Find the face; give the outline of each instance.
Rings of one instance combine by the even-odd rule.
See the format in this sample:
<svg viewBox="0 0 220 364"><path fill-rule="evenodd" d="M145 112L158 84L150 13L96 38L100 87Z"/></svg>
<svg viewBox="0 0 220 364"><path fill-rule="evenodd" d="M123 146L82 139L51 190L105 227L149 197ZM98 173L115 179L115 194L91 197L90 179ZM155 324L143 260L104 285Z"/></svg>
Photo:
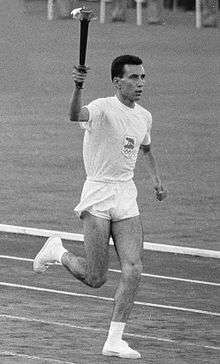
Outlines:
<svg viewBox="0 0 220 364"><path fill-rule="evenodd" d="M145 82L145 74L144 69L142 65L125 65L124 68L124 74L122 78L118 78L117 81L116 86L118 90L119 95L124 101L124 102L130 106L140 99L143 91L143 89Z"/></svg>

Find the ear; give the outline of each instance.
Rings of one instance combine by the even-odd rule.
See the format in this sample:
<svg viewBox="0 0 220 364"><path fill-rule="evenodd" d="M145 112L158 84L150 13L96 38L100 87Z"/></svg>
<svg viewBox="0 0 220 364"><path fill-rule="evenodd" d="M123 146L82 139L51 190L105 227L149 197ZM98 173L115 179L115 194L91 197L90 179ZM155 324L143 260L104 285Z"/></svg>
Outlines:
<svg viewBox="0 0 220 364"><path fill-rule="evenodd" d="M119 89L121 88L121 78L118 77L114 77L113 81L112 82L114 87L115 87Z"/></svg>

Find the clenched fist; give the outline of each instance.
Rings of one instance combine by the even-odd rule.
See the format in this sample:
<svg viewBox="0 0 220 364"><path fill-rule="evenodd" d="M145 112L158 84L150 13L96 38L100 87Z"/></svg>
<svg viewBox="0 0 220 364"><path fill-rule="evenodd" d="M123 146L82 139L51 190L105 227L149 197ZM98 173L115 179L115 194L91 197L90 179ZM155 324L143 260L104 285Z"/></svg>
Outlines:
<svg viewBox="0 0 220 364"><path fill-rule="evenodd" d="M158 187L154 187L154 190L156 195L156 199L160 201L164 200L167 196L167 191L162 188L164 187L160 186L156 186Z"/></svg>

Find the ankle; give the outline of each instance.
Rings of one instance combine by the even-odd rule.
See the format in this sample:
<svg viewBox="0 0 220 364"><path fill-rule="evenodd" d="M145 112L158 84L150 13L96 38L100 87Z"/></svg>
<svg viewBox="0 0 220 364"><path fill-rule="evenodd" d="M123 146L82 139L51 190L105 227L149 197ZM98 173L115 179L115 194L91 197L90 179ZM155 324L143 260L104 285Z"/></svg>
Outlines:
<svg viewBox="0 0 220 364"><path fill-rule="evenodd" d="M67 248L66 250L63 246L58 253L58 263L59 261L62 265L63 264L63 260L64 254L65 256L67 252L68 254Z"/></svg>
<svg viewBox="0 0 220 364"><path fill-rule="evenodd" d="M126 323L120 322L118 322L112 321L110 325L110 326L108 334L107 341L110 343L117 343L122 340L122 337L123 333Z"/></svg>

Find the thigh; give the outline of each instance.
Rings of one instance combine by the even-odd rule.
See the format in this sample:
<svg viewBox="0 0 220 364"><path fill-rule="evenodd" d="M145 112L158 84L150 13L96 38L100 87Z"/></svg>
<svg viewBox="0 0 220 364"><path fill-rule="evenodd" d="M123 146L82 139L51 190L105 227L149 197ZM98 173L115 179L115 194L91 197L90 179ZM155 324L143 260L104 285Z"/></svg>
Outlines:
<svg viewBox="0 0 220 364"><path fill-rule="evenodd" d="M84 245L87 258L88 267L91 274L95 273L103 274L107 272L108 268L109 247L110 229L110 222L106 219L97 217L92 215L88 212L84 212L82 217L84 233Z"/></svg>
<svg viewBox="0 0 220 364"><path fill-rule="evenodd" d="M140 262L142 256L143 250L143 234L141 221L139 215L134 217L130 218L112 222L111 227L111 232L115 247L120 260L122 266L126 264L136 264Z"/></svg>
<svg viewBox="0 0 220 364"><path fill-rule="evenodd" d="M122 225L126 225L126 220L132 217L139 216L139 211L137 203L137 189L135 185L133 180L131 180L118 184L118 188L117 191L115 208L111 210L111 216L113 221L118 221L122 222Z"/></svg>

